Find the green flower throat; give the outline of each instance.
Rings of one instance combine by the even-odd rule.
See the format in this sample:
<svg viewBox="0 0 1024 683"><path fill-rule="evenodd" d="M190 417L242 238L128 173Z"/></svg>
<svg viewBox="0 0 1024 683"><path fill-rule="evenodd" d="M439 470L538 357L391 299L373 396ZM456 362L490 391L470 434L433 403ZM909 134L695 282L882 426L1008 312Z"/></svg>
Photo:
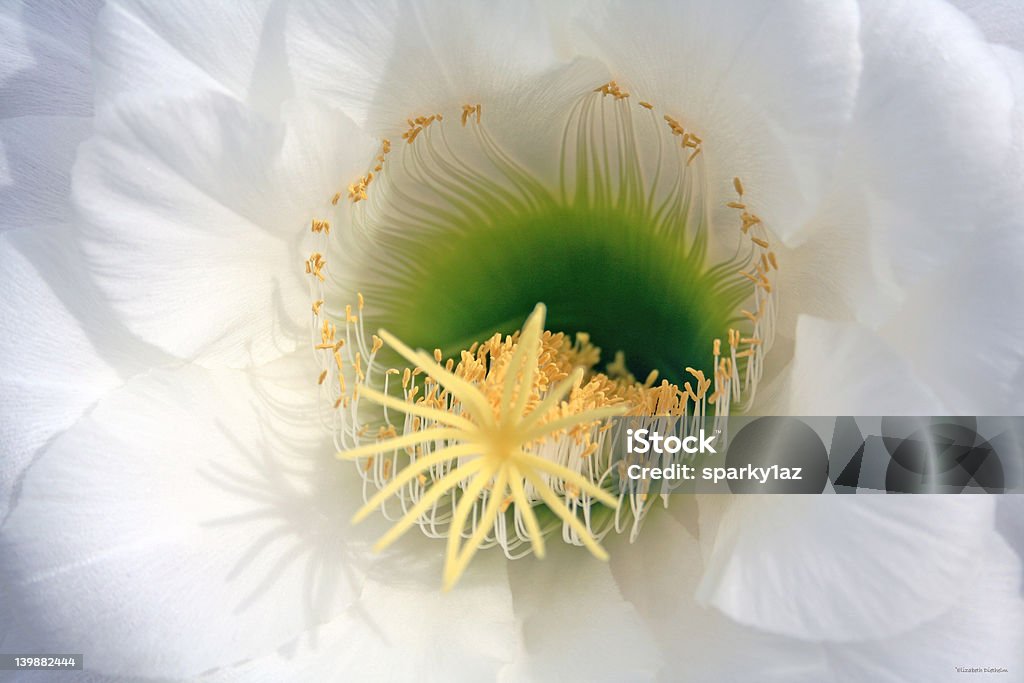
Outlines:
<svg viewBox="0 0 1024 683"><path fill-rule="evenodd" d="M371 170L348 187L348 203L330 202L345 215L312 219L320 244L305 263L311 286L317 379L341 458L357 462L366 502L356 520L380 509L397 523L377 544L386 547L415 524L428 536L446 537L445 586L452 587L478 549L498 544L509 558L544 553L544 538L557 535L605 559L599 540L612 531L627 531L633 539L655 501L645 490L618 490L611 484L617 428L612 416L629 415L633 427L676 416L684 433L743 409L754 395L774 333L777 260L762 221L746 208L743 184L735 177L728 207L736 212L738 229L712 225L701 137L611 82L579 97L568 109L556 164L523 163L498 140L525 140L513 117L500 118L495 135L487 129L481 104L463 105L460 120L440 113L412 118L395 149L384 139ZM347 227L331 235L331 222Z"/></svg>

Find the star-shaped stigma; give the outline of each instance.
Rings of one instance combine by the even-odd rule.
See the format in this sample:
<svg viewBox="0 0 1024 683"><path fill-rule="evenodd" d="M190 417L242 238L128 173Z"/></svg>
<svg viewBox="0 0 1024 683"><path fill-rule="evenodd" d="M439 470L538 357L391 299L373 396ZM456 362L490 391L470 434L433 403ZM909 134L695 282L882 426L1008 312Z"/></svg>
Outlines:
<svg viewBox="0 0 1024 683"><path fill-rule="evenodd" d="M526 486L556 515L575 532L595 557L607 560L607 554L590 531L549 483L551 479L561 480L565 488L585 494L611 508L618 508L617 498L578 472L529 451L530 447L553 438L570 438L569 432L627 412L624 404L572 411L564 401L583 379L584 369L578 368L539 398L532 392L541 352L546 307L539 303L524 324L498 393L489 395L474 383L456 375L425 352L413 350L383 329L378 335L413 366L419 368L455 399L450 411L393 397L364 385L359 387L359 395L384 407L440 425L389 438L340 452L340 458L352 460L406 449L412 459L354 515L353 522L361 521L416 478L423 484L430 469L446 463L455 463L447 473L433 482L399 520L374 546L379 551L393 543L441 498L465 482L453 514L448 535L443 583L445 591L454 586L508 504L514 503L527 530L533 550L539 558L544 556L544 538ZM462 543L469 514L485 489L489 489L486 505L469 539ZM443 440L449 445L417 458L416 445Z"/></svg>

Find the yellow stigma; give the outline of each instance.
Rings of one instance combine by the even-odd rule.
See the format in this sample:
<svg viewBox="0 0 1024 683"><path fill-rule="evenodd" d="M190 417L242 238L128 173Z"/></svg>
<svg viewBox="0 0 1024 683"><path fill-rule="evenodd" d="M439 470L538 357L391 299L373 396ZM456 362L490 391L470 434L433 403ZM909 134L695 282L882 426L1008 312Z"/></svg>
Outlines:
<svg viewBox="0 0 1024 683"><path fill-rule="evenodd" d="M442 496L467 481L452 517L445 559L444 586L447 591L457 582L510 499L521 513L534 551L541 558L544 554L544 539L524 485L528 484L556 515L578 533L584 545L599 559L608 559L604 549L548 482L551 477L560 481L563 488L584 493L612 508L618 508L618 499L575 471L528 451L530 444L573 432L626 412L626 405L609 405L574 412L562 402L582 381L583 369L575 370L538 398L538 368L542 347L545 307L539 304L526 322L505 367L499 393L494 385L482 388L444 368L433 356L411 349L382 329L379 337L412 364L420 368L461 406L460 412L440 410L425 403L410 403L364 386L360 395L385 407L434 422L438 425L339 453L344 459L357 459L443 439L450 445L414 460L383 487L357 512L353 521L361 521L401 488L438 464L456 459L458 463L445 475L436 480L414 506L375 544L378 551L396 541ZM469 513L486 488L487 504L470 537L462 543Z"/></svg>

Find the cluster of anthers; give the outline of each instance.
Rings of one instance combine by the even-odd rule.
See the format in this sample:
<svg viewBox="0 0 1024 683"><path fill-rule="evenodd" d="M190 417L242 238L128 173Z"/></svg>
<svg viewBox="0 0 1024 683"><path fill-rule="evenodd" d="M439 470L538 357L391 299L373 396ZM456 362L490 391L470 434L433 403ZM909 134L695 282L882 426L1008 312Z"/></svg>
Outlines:
<svg viewBox="0 0 1024 683"><path fill-rule="evenodd" d="M560 529L564 542L586 546L597 558L607 557L599 541L613 530L636 537L645 514L657 500L643 486L629 488L613 485L616 462L611 450L619 423L610 418L626 415L642 421L675 417L682 433L693 433L711 419L719 426L734 405L741 408L752 399L773 336L777 294L772 283L778 263L761 220L747 209L741 179L735 178L736 199L727 205L740 212L740 233L750 244L741 275L751 282L753 311L743 310L749 330L729 329L711 348L713 378L694 368L685 368L690 380L679 386L652 373L641 382L627 371L620 352L603 373L597 369L601 351L583 334L568 336L544 329L545 307L539 303L518 333L477 341L454 358L411 349L384 330L368 336L363 323L364 299L360 293L356 307L332 308L325 293L324 262L331 222L324 218L313 219L310 230L323 242L305 263L312 292L312 343L320 368L317 380L340 459L354 461L362 477L365 503L353 520L360 521L378 509L396 523L374 546L383 550L416 524L428 536L447 539L444 587L453 587L479 549L499 545L509 558L544 554L546 536ZM444 124L441 114L409 120L408 147L429 141L432 127ZM380 173L391 144L385 139L375 167L348 189L352 205L364 200L375 173ZM701 139L665 114L672 135L680 137L690 165L700 151ZM613 82L594 91L626 107L629 95ZM460 123L482 127L481 104L463 106ZM404 367L384 367L378 357L386 345L408 364ZM654 113L651 104L639 101L639 106Z"/></svg>

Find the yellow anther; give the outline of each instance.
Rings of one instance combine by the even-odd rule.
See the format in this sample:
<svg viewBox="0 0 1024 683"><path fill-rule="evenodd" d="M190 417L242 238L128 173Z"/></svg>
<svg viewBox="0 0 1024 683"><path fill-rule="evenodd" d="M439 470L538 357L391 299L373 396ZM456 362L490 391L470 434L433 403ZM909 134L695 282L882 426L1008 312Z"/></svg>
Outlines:
<svg viewBox="0 0 1024 683"><path fill-rule="evenodd" d="M321 299L314 301L311 308L314 315L319 315L321 309L324 303L324 300Z"/></svg>
<svg viewBox="0 0 1024 683"><path fill-rule="evenodd" d="M763 239L756 237L751 236L751 241L763 248L767 249L770 243Z"/></svg>
<svg viewBox="0 0 1024 683"><path fill-rule="evenodd" d="M746 209L746 204L740 202L733 201L726 204L727 207L737 209Z"/></svg>
<svg viewBox="0 0 1024 683"><path fill-rule="evenodd" d="M758 345L762 344L762 340L758 338L754 337L748 338L741 338L741 343L749 344L754 345Z"/></svg>
<svg viewBox="0 0 1024 683"><path fill-rule="evenodd" d="M666 114L663 117L667 123L673 135L678 136L685 135L686 132L684 127L680 124L678 120L671 116Z"/></svg>
<svg viewBox="0 0 1024 683"><path fill-rule="evenodd" d="M752 226L761 223L761 219L754 214L744 212L741 216L742 223L741 228L742 232L746 234Z"/></svg>
<svg viewBox="0 0 1024 683"><path fill-rule="evenodd" d="M639 105L649 110L653 109L653 104L650 103L645 101L639 101Z"/></svg>
<svg viewBox="0 0 1024 683"><path fill-rule="evenodd" d="M774 270L778 270L778 264L776 256L774 252L769 252L767 255L769 261L771 265Z"/></svg>
<svg viewBox="0 0 1024 683"><path fill-rule="evenodd" d="M321 338L324 343L333 342L335 335L336 329L333 324L326 320L324 320L321 329Z"/></svg>
<svg viewBox="0 0 1024 683"><path fill-rule="evenodd" d="M433 352L433 356L436 362L440 363L442 359L442 352L440 348L435 348Z"/></svg>
<svg viewBox="0 0 1024 683"><path fill-rule="evenodd" d="M464 128L470 116L475 116L476 122L478 125L481 121L482 113L482 105L478 103L474 105L462 105L461 124Z"/></svg>
<svg viewBox="0 0 1024 683"><path fill-rule="evenodd" d="M417 117L417 119L407 119L408 129L400 136L409 144L411 144L422 129L422 122L426 120L422 117Z"/></svg>
<svg viewBox="0 0 1024 683"><path fill-rule="evenodd" d="M372 343L370 351L371 353L375 353L379 351L383 346L384 342L381 338L374 334L372 337Z"/></svg>
<svg viewBox="0 0 1024 683"><path fill-rule="evenodd" d="M320 374L318 380L318 384L321 385L323 384L328 374L328 370L323 370Z"/></svg>
<svg viewBox="0 0 1024 683"><path fill-rule="evenodd" d="M738 195L742 197L744 193L744 187L739 177L733 177L733 185Z"/></svg>
<svg viewBox="0 0 1024 683"><path fill-rule="evenodd" d="M336 206L341 197L341 192L337 192L332 196L331 200L331 204Z"/></svg>
<svg viewBox="0 0 1024 683"><path fill-rule="evenodd" d="M372 173L358 179L355 183L350 184L348 187L348 198L354 203L367 199L366 190L373 177Z"/></svg>
<svg viewBox="0 0 1024 683"><path fill-rule="evenodd" d="M322 271L326 264L326 262L319 252L313 252L307 260L305 265L306 273L314 275L316 277L321 281L325 280Z"/></svg>
<svg viewBox="0 0 1024 683"><path fill-rule="evenodd" d="M629 93L622 90L616 82L613 80L595 89L594 92L599 92L605 96L612 95L615 99L620 100L629 97Z"/></svg>
<svg viewBox="0 0 1024 683"><path fill-rule="evenodd" d="M721 351L721 340L716 338L713 342L713 355L719 356Z"/></svg>

